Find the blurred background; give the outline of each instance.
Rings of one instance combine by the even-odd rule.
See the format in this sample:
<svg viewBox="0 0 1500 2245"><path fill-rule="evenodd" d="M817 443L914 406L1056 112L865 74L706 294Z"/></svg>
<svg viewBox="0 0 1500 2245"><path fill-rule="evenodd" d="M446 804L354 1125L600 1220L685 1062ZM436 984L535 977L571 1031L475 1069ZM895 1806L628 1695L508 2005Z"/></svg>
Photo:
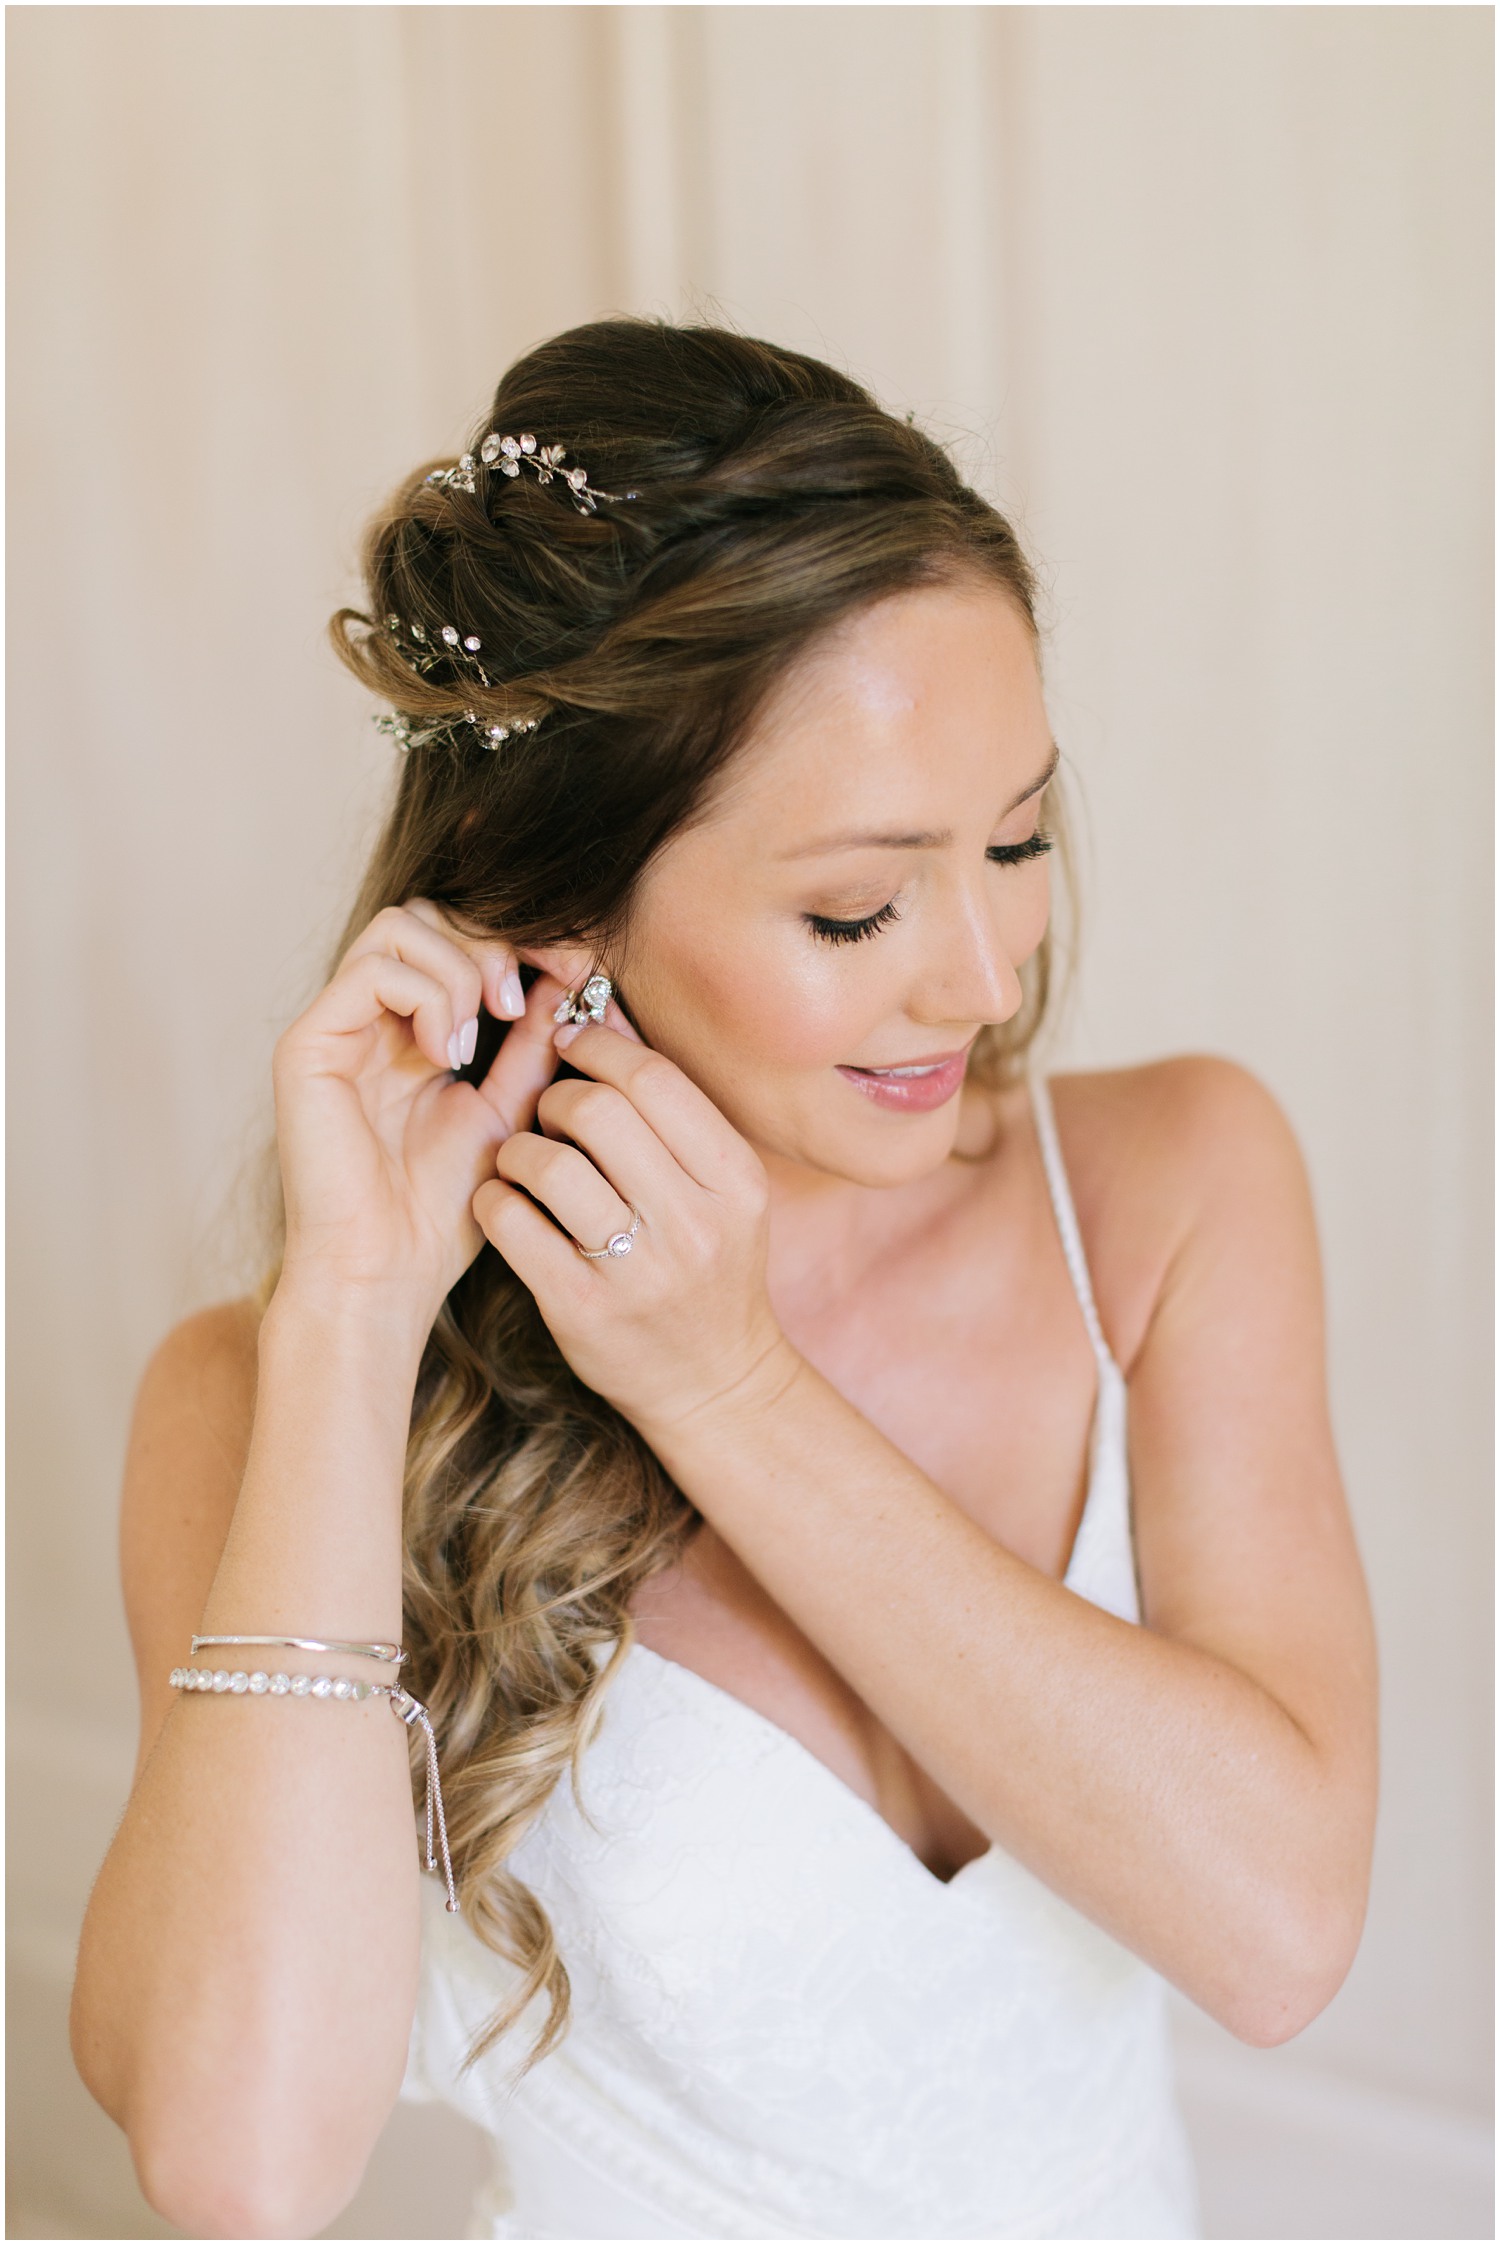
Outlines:
<svg viewBox="0 0 1500 2245"><path fill-rule="evenodd" d="M19 2238L171 2235L138 2196L121 2136L73 2073L65 2038L76 1929L122 1805L135 1746L135 1686L116 1573L117 1495L135 1384L172 1322L244 1281L234 1183L269 1125L269 1055L276 1034L314 989L391 774L390 746L328 651L366 511L413 465L469 430L504 367L548 333L615 311L709 318L832 359L951 444L976 485L1014 514L1046 585L1050 706L1082 802L1086 901L1077 990L1055 1048L1059 1067L1206 1049L1257 1071L1286 1107L1309 1158L1329 1282L1335 1422L1376 1607L1383 1662L1385 1776L1371 1917L1346 1988L1285 2048L1239 2045L1178 2006L1184 2096L1212 2235L1239 2238L1491 2237L1490 717L1493 12L1484 7L17 7L10 10L10 2235ZM460 2236L483 2147L441 2109L397 2108L359 2197L330 2234Z"/></svg>

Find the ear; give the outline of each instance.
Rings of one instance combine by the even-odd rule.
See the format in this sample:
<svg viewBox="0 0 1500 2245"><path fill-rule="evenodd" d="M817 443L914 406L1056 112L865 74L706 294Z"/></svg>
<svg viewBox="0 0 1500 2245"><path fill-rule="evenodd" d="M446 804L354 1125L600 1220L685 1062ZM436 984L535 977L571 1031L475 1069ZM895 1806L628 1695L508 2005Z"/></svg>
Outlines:
<svg viewBox="0 0 1500 2245"><path fill-rule="evenodd" d="M567 991L581 988L591 972L600 971L596 954L576 945L518 947L518 960L538 967L556 978Z"/></svg>

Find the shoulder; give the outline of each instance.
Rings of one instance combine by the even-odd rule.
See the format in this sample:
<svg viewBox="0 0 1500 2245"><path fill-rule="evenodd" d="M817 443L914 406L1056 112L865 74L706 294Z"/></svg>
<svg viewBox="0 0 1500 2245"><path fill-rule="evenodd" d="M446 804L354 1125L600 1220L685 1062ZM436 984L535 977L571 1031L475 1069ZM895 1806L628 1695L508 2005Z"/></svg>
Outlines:
<svg viewBox="0 0 1500 2245"><path fill-rule="evenodd" d="M133 1532L154 1535L163 1522L219 1516L233 1503L243 1471L254 1415L259 1314L252 1301L239 1300L204 1309L174 1326L155 1348L145 1368L137 1393L125 1471L124 1516L127 1556Z"/></svg>
<svg viewBox="0 0 1500 2245"><path fill-rule="evenodd" d="M1305 1164L1292 1126L1281 1104L1260 1077L1239 1063L1219 1055L1190 1052L1127 1068L1059 1074L1050 1079L1057 1129L1103 1320L1116 1356L1129 1369L1171 1272L1191 1248L1227 1224L1287 1228L1310 1240L1312 1212Z"/></svg>
<svg viewBox="0 0 1500 2245"><path fill-rule="evenodd" d="M142 1377L140 1394L158 1403L183 1402L191 1395L200 1404L225 1406L242 1397L247 1384L253 1392L260 1316L257 1305L247 1297L213 1305L190 1315L171 1328L154 1348Z"/></svg>
<svg viewBox="0 0 1500 2245"><path fill-rule="evenodd" d="M173 1660L181 1658L202 1611L229 1531L247 1456L254 1416L259 1312L251 1301L235 1301L198 1312L172 1328L152 1353L139 1384L127 1453L121 1500L119 1543L122 1590L142 1691L142 1760L155 1734L168 1697L162 1682Z"/></svg>
<svg viewBox="0 0 1500 2245"><path fill-rule="evenodd" d="M1119 1069L1063 1074L1050 1079L1059 1130L1086 1163L1104 1162L1205 1182L1244 1158L1268 1152L1297 1153L1296 1141L1283 1107L1261 1079L1240 1063L1216 1054L1188 1053Z"/></svg>
<svg viewBox="0 0 1500 2245"><path fill-rule="evenodd" d="M224 1303L198 1312L174 1326L156 1346L144 1369L137 1393L126 1467L126 1509L153 1508L163 1490L185 1480L204 1498L230 1484L237 1490L253 1420L257 1377L259 1310L249 1299Z"/></svg>

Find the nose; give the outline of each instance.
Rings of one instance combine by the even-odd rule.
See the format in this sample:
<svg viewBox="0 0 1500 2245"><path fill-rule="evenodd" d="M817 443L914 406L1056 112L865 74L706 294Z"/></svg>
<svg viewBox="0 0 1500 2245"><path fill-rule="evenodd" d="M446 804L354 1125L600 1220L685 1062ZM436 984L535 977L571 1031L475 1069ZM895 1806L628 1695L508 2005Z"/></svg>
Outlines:
<svg viewBox="0 0 1500 2245"><path fill-rule="evenodd" d="M913 1017L936 1026L940 1024L998 1024L1013 1018L1025 1000L1018 967L1029 955L1039 937L1020 946L1022 931L1006 925L1015 915L1005 911L1003 898L996 898L992 873L988 892L978 883L964 883L933 918L931 942L908 1006Z"/></svg>

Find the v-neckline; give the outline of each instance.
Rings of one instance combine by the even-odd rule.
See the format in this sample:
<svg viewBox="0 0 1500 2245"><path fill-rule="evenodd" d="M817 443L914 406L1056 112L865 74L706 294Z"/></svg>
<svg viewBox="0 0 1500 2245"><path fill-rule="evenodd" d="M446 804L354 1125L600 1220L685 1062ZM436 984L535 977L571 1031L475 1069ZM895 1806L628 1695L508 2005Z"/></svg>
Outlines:
<svg viewBox="0 0 1500 2245"><path fill-rule="evenodd" d="M1098 1508L1103 1477L1098 1468L1098 1444L1109 1384L1124 1388L1123 1375L1105 1340L1098 1323L1081 1242L1051 1117L1049 1092L1034 1080L1029 1084L1033 1121L1050 1198L1072 1284L1082 1307L1096 1358L1097 1381L1087 1443L1088 1484L1063 1575L1051 1579L1072 1590L1083 1550L1085 1534ZM865 1818L872 1821L927 1885L941 1894L953 1890L970 1870L997 1857L997 1842L964 1862L947 1881L938 1877L878 1809L792 1733L746 1701L687 1665L655 1651L636 1637L629 1653L645 1654L663 1670L673 1671L735 1712L736 1716L821 1773L823 1781Z"/></svg>
<svg viewBox="0 0 1500 2245"><path fill-rule="evenodd" d="M946 1881L933 1872L876 1806L859 1793L823 1759L785 1727L699 1671L658 1652L635 1637L629 1649L629 1658L642 1653L660 1668L674 1673L734 1712L735 1718L749 1725L821 1773L822 1780L866 1819L872 1821L927 1885L941 1894L952 1891L971 1869L996 1857L996 1842L967 1860ZM1063 1576L1055 1578L1065 1588L1074 1589L1072 1578L1079 1562L1085 1529L1096 1507L1101 1478L1094 1465L1095 1439L1104 1402L1102 1372L1090 1426L1089 1453L1089 1483Z"/></svg>
<svg viewBox="0 0 1500 2245"><path fill-rule="evenodd" d="M795 1735L743 1699L686 1665L663 1655L636 1639L632 1641L628 1658L643 1655L658 1668L685 1681L686 1685L732 1713L733 1718L773 1741L778 1751L790 1754L817 1773L834 1797L842 1800L857 1817L874 1827L926 1886L940 1894L949 1892L978 1864L986 1861L996 1852L994 1843L959 1866L950 1879L942 1880L926 1864L883 1814Z"/></svg>

